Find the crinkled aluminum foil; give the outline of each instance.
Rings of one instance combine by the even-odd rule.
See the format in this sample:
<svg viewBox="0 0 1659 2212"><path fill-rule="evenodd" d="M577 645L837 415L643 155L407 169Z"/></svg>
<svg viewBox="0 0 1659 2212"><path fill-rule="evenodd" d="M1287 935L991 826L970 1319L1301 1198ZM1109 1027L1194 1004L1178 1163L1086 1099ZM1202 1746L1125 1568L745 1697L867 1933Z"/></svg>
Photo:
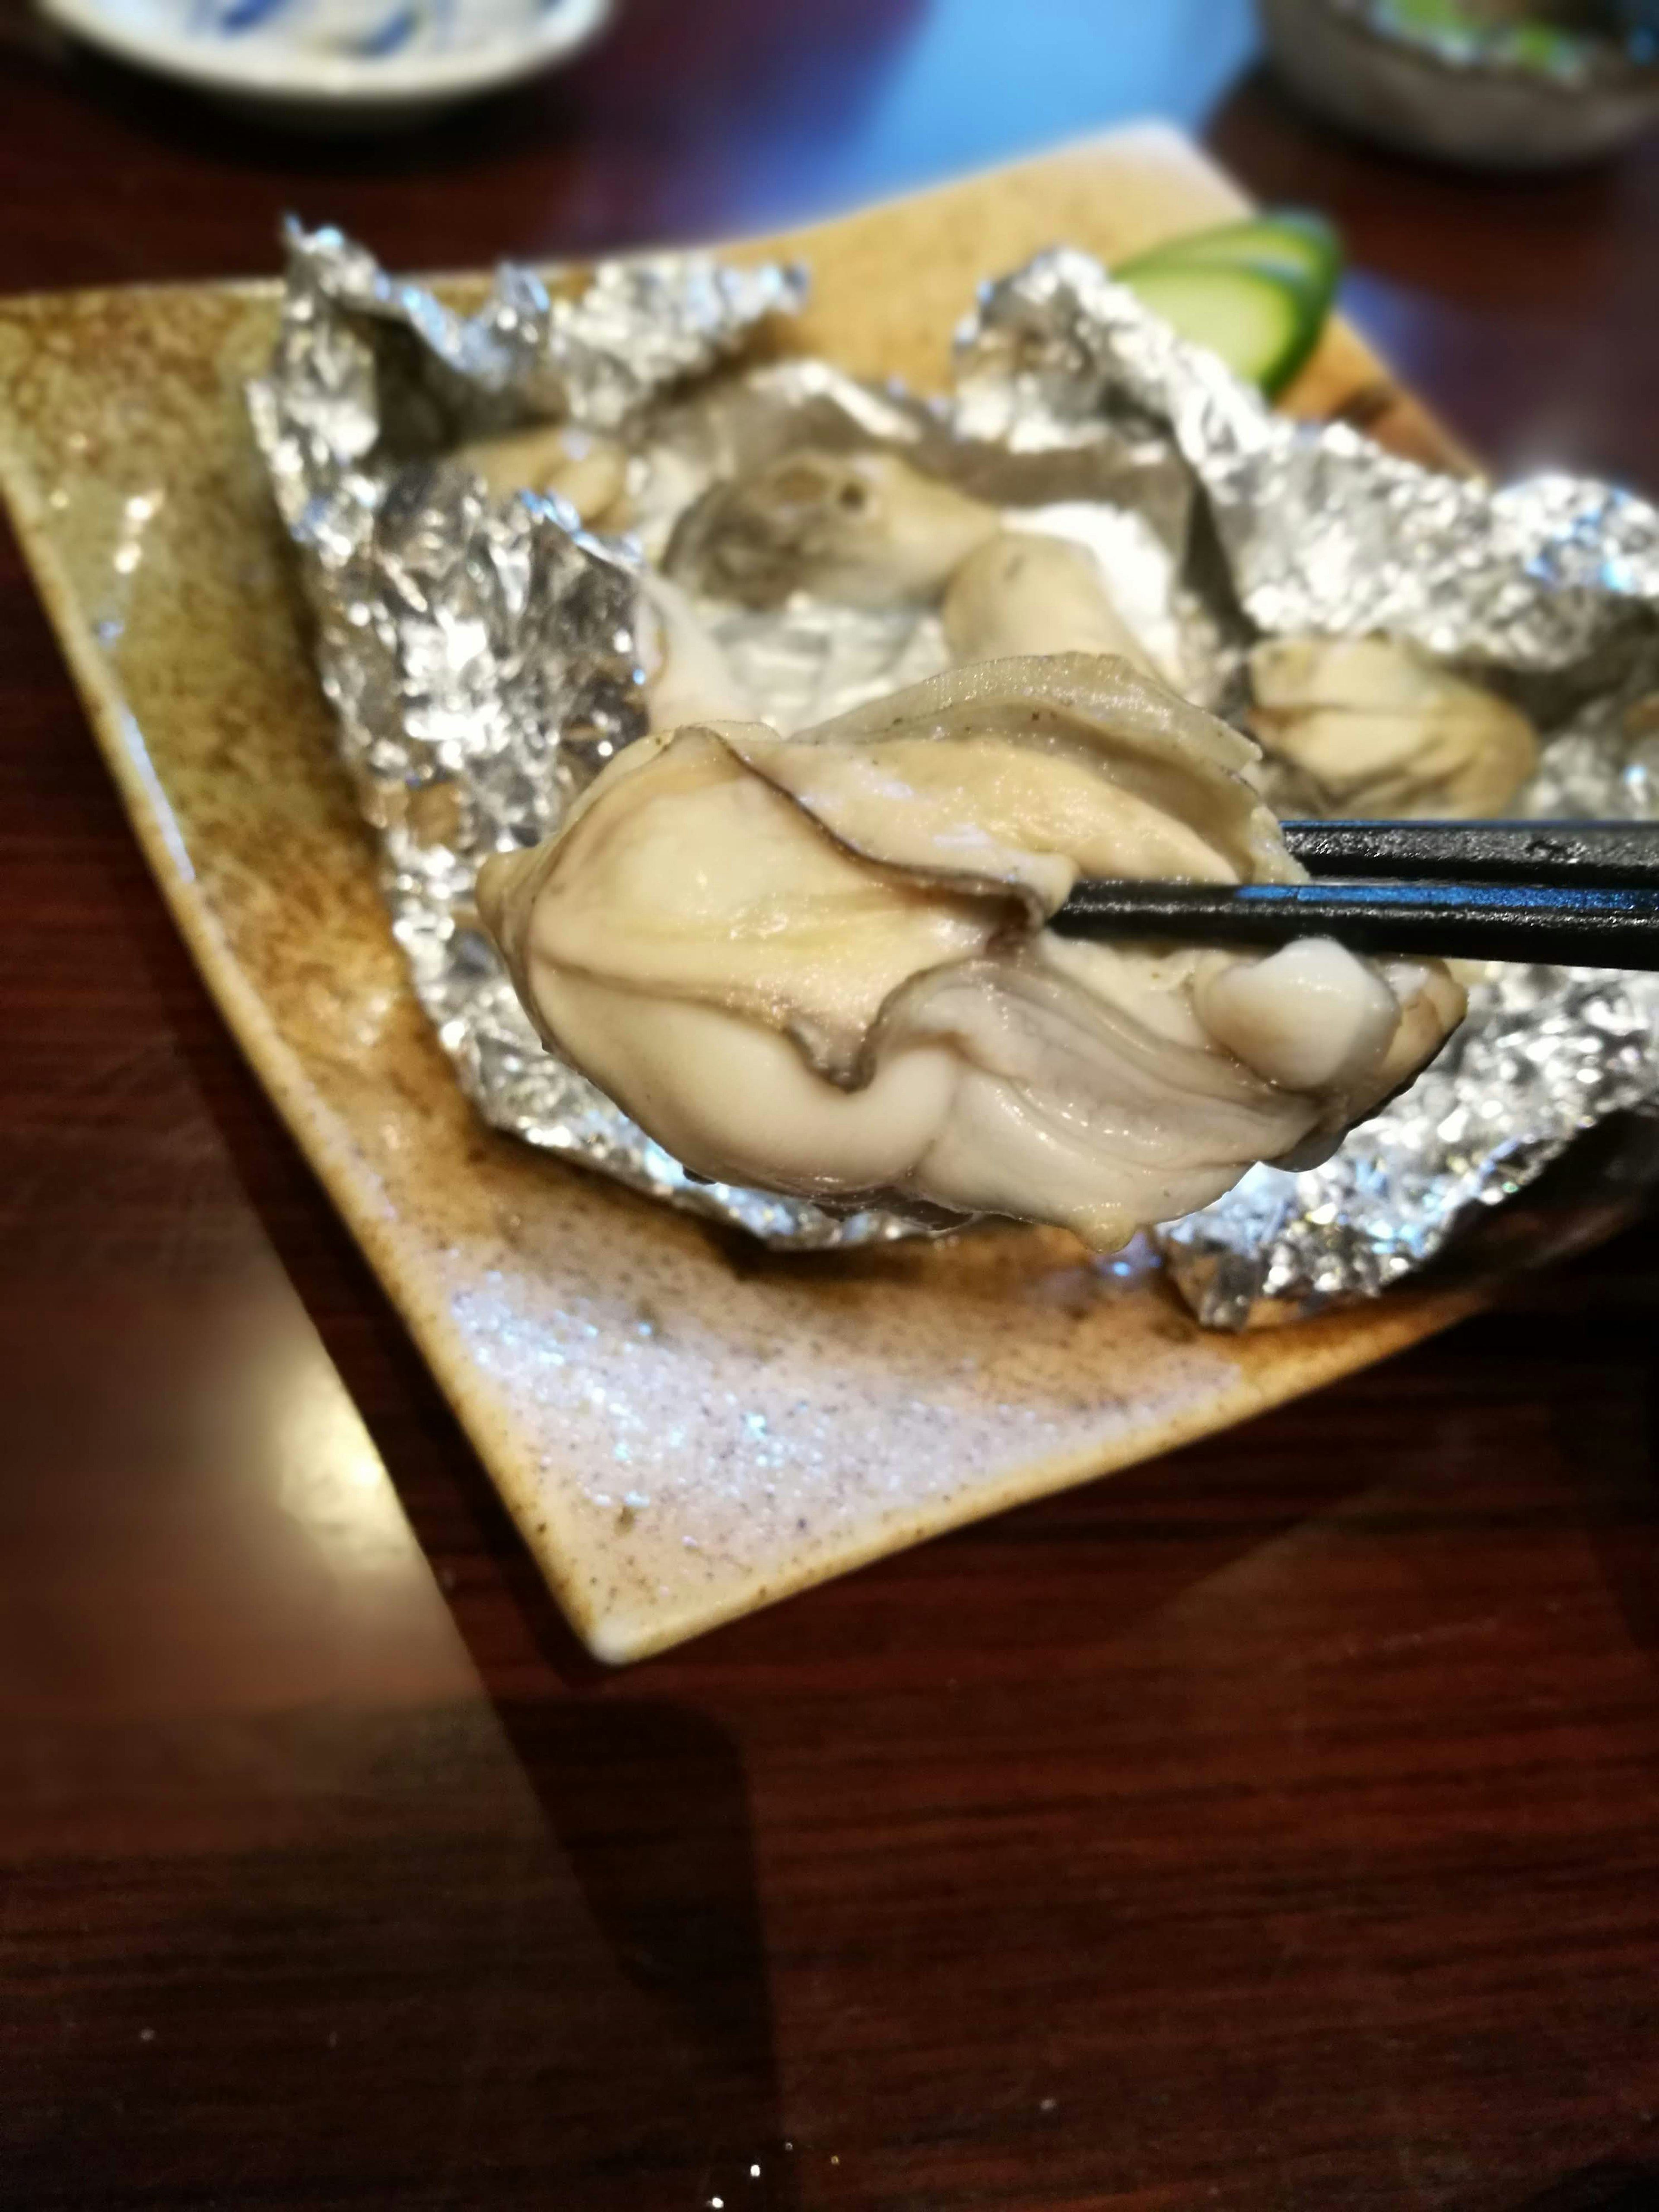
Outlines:
<svg viewBox="0 0 1659 2212"><path fill-rule="evenodd" d="M1659 816L1659 515L1609 487L1552 476L1498 492L1393 458L1347 427L1294 424L1147 313L1085 256L1060 249L988 288L959 337L955 394L930 405L795 359L745 371L726 366L761 318L798 304L803 280L787 270L730 270L698 256L607 265L570 295L507 269L478 313L464 319L333 232L292 233L283 327L269 374L250 389L252 420L318 614L319 665L366 814L381 834L385 886L420 997L467 1091L492 1124L775 1243L809 1249L908 1233L912 1224L869 1212L842 1220L811 1205L697 1182L536 1040L473 914L472 881L486 854L539 839L603 763L646 726L635 627L638 568L660 555L677 517L708 483L797 446L890 446L1003 507L1012 523L1084 538L1150 648L1188 694L1221 709L1237 703L1242 653L1257 632L1393 630L1480 674L1521 703L1549 740L1528 811ZM1160 1233L1167 1264L1200 1319L1239 1328L1375 1292L1435 1255L1459 1226L1536 1176L1585 1127L1659 1102L1659 979L1534 968L1491 970L1459 1035L1430 1071L1314 1171L1256 1170L1227 1198ZM799 593L777 611L701 607L768 719L793 730L939 668L944 644L932 613L838 608ZM629 538L597 538L556 498L489 498L480 479L443 457L465 439L547 416L620 436L629 447Z"/></svg>
<svg viewBox="0 0 1659 2212"><path fill-rule="evenodd" d="M477 314L464 319L418 287L396 282L337 231L290 232L283 325L270 372L249 388L250 415L317 614L319 665L363 811L381 836L382 883L419 999L468 1094L491 1124L765 1239L811 1249L903 1233L905 1225L869 1213L842 1220L806 1204L696 1181L595 1087L544 1049L526 1018L472 905L477 870L489 853L537 842L606 759L647 726L635 631L637 586L627 549L588 537L561 501L526 495L492 500L472 472L441 459L457 442L544 416L623 433L653 400L728 357L766 314L792 312L805 294L799 273L772 268L736 272L695 255L603 268L574 297L551 295L531 272L508 268Z"/></svg>

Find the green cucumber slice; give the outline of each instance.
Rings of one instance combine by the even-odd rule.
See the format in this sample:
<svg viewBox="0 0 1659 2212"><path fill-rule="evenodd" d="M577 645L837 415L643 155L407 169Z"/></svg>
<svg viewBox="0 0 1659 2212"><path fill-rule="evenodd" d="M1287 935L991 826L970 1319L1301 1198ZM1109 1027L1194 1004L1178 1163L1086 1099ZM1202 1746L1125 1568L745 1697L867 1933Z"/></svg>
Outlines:
<svg viewBox="0 0 1659 2212"><path fill-rule="evenodd" d="M1254 267L1164 261L1122 266L1113 274L1183 337L1216 351L1239 376L1258 384L1270 397L1282 389L1305 362L1317 341L1325 318L1326 303L1310 295L1305 284Z"/></svg>
<svg viewBox="0 0 1659 2212"><path fill-rule="evenodd" d="M1332 225L1316 215L1287 210L1170 240L1123 265L1129 269L1170 263L1236 265L1298 277L1317 294L1330 298L1340 276L1343 258L1340 238Z"/></svg>

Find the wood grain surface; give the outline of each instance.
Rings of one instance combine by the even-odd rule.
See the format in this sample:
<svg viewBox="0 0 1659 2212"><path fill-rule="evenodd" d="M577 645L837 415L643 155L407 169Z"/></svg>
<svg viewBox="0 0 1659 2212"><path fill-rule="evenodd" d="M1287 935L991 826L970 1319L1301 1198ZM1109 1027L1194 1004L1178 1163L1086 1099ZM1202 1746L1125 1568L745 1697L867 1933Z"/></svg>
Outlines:
<svg viewBox="0 0 1659 2212"><path fill-rule="evenodd" d="M1516 1288L1507 1307L1368 1375L1169 1461L947 1539L617 1678L576 1653L410 1348L218 1025L143 871L13 552L0 570L0 2204L32 2208L550 2208L1200 2212L1643 2212L1659 2199L1659 1522L1652 1432L1658 1275L1644 1230ZM774 224L1153 105L1208 120L1209 143L1255 192L1328 206L1351 234L1350 308L1460 434L1504 467L1559 460L1659 488L1659 329L1650 312L1659 158L1555 181L1477 184L1349 150L1244 72L1248 29L1230 5L1147 8L638 0L614 40L566 80L401 143L289 145L56 54L15 9L0 15L0 289L256 269L282 205L361 227L393 261L449 264Z"/></svg>

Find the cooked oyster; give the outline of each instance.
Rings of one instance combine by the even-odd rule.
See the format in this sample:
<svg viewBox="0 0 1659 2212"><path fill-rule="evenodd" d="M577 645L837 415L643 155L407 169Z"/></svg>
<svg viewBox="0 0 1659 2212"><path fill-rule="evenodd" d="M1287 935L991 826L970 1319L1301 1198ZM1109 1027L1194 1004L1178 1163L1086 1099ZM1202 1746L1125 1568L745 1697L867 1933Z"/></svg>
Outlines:
<svg viewBox="0 0 1659 2212"><path fill-rule="evenodd" d="M525 489L559 495L573 506L584 524L596 524L618 504L626 483L627 455L617 442L567 424L547 423L475 441L458 449L453 458L477 472L496 497Z"/></svg>
<svg viewBox="0 0 1659 2212"><path fill-rule="evenodd" d="M837 453L803 449L786 455L751 477L714 487L683 517L670 542L665 563L670 572L699 590L757 607L776 605L799 587L864 608L936 599L961 562L1000 528L995 511L885 452Z"/></svg>
<svg viewBox="0 0 1659 2212"><path fill-rule="evenodd" d="M641 642L651 729L670 729L696 721L750 718L755 707L718 643L702 622L685 594L669 580L647 570L641 578Z"/></svg>
<svg viewBox="0 0 1659 2212"><path fill-rule="evenodd" d="M1240 773L1255 757L1249 743L1120 659L1067 655L992 662L931 680L789 740L756 723L693 726L643 739L613 761L544 848L485 865L478 903L540 1031L692 1169L709 1177L843 1203L884 1199L1060 1223L1102 1249L1214 1199L1256 1159L1305 1159L1413 1071L1462 1014L1462 993L1438 963L1377 963L1314 940L1256 958L1182 946L1083 944L1044 927L1081 875L1290 881L1299 878L1270 815Z"/></svg>
<svg viewBox="0 0 1659 2212"><path fill-rule="evenodd" d="M944 630L953 657L960 663L1022 655L1076 652L1122 655L1151 675L1157 672L1141 645L1111 602L1097 562L1085 547L1053 536L1004 531L978 548L957 568L941 607Z"/></svg>
<svg viewBox="0 0 1659 2212"><path fill-rule="evenodd" d="M1495 695L1449 673L1413 647L1386 639L1294 637L1264 641L1250 653L1251 729L1271 754L1289 764L1298 778L1297 800L1319 812L1369 817L1479 817L1502 813L1537 765L1539 741L1527 717Z"/></svg>

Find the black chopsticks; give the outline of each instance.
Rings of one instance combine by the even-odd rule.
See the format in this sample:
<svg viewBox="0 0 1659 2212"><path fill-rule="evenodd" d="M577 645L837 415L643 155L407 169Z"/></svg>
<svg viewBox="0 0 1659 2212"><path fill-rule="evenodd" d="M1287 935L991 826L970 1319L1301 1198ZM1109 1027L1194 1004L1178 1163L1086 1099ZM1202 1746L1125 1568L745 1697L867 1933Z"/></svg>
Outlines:
<svg viewBox="0 0 1659 2212"><path fill-rule="evenodd" d="M1315 878L1356 880L1215 887L1191 883L1094 881L1080 883L1050 925L1064 934L1113 940L1179 939L1218 944L1271 947L1300 936L1330 935L1358 952L1449 957L1628 969L1659 969L1659 823L1432 822L1287 822L1282 829L1288 848Z"/></svg>
<svg viewBox="0 0 1659 2212"><path fill-rule="evenodd" d="M1602 889L1659 887L1659 824L1643 822L1293 820L1280 824L1285 843L1312 876L1503 884L1577 883Z"/></svg>

